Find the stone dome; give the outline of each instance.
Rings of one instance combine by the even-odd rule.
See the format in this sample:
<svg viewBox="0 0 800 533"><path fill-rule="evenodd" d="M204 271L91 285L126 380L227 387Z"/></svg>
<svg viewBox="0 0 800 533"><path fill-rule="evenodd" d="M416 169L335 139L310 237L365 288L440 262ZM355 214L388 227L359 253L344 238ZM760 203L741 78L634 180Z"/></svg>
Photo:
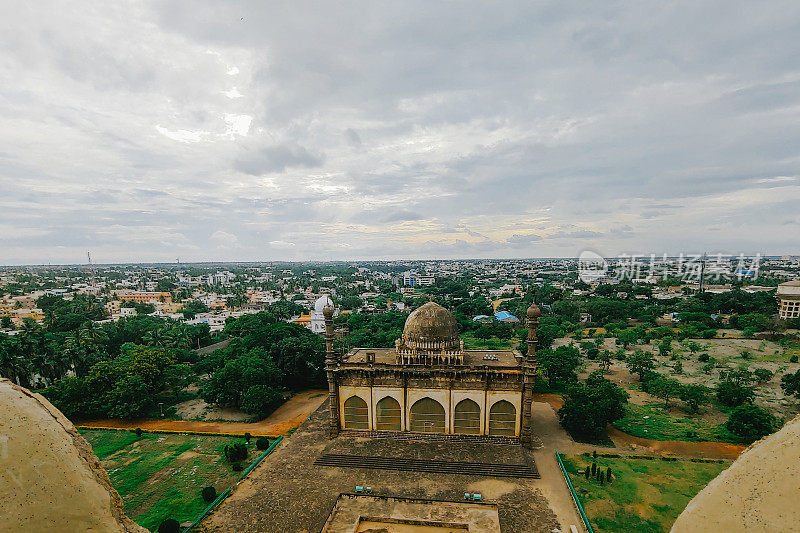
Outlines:
<svg viewBox="0 0 800 533"><path fill-rule="evenodd" d="M458 328L457 323L452 313L445 308L433 302L428 302L411 312L406 321L403 332L403 338L414 342L451 342L458 339Z"/></svg>
<svg viewBox="0 0 800 533"><path fill-rule="evenodd" d="M800 456L797 452L800 445L800 417L796 417L777 432L751 445L725 470L714 479L690 501L673 525L671 533L757 532L764 533L779 531L797 531L797 525L800 520L800 508L797 504L797 496L800 491Z"/></svg>
<svg viewBox="0 0 800 533"><path fill-rule="evenodd" d="M89 445L65 416L41 395L33 393L5 378L0 379L0 457L3 466L0 470L0 484L4 489L0 504L1 530L6 531L89 531L99 533L147 533L147 530L137 525L123 514L123 501L111 485L110 479Z"/></svg>
<svg viewBox="0 0 800 533"><path fill-rule="evenodd" d="M541 311L539 307L534 303L533 302L529 308L528 308L526 313L528 318L534 319L535 318L539 318L541 315Z"/></svg>
<svg viewBox="0 0 800 533"><path fill-rule="evenodd" d="M463 344L458 334L457 322L450 311L433 302L428 302L413 311L406 320L402 337L395 342L398 364L463 364Z"/></svg>

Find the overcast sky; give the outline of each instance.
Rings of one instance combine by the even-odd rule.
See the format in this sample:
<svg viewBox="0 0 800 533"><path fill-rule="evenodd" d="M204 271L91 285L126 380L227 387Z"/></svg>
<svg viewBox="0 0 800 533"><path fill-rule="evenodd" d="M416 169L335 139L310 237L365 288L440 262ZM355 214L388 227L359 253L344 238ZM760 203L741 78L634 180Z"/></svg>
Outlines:
<svg viewBox="0 0 800 533"><path fill-rule="evenodd" d="M146 261L502 257L576 256L587 248L609 256L624 253L800 253L800 2L491 2L379 2L307 4L300 2L14 2L0 2L0 264L84 263L89 249L95 262Z"/></svg>

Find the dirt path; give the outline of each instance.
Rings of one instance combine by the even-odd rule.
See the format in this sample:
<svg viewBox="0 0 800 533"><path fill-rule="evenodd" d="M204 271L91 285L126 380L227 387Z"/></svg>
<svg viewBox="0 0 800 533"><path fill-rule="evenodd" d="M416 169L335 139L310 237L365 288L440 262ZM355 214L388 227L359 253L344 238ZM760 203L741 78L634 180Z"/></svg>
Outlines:
<svg viewBox="0 0 800 533"><path fill-rule="evenodd" d="M609 426L607 433L617 448L637 450L640 454L643 450L647 453L673 455L696 458L711 458L735 460L747 446L723 442L705 441L664 441L652 440L636 437L623 432L613 426Z"/></svg>
<svg viewBox="0 0 800 533"><path fill-rule="evenodd" d="M568 441L562 440L561 444L565 446L560 451L569 453L589 451L596 449L613 453L666 454L694 458L713 458L735 460L747 446L728 443L703 441L698 442L690 441L665 441L653 440L632 436L610 425L607 431L608 435L615 444L615 448L604 448L575 442L567 436ZM548 393L534 394L534 402L543 402L549 404L555 413L563 404L563 400L560 394Z"/></svg>
<svg viewBox="0 0 800 533"><path fill-rule="evenodd" d="M217 433L236 433L241 434L248 432L255 436L274 436L283 435L297 427L324 402L328 394L326 390L307 390L295 395L264 420L253 423L237 422L174 420L164 419L125 420L113 419L77 421L76 425L81 426L132 429L139 428L146 430L158 430Z"/></svg>

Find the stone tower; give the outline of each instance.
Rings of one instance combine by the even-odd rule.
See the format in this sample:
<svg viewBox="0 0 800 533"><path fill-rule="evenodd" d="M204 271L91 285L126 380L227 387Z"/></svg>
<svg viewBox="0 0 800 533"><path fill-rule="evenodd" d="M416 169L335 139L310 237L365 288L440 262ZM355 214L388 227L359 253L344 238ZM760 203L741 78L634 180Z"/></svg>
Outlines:
<svg viewBox="0 0 800 533"><path fill-rule="evenodd" d="M339 434L340 422L339 424L338 386L335 371L337 360L334 350L333 341L334 341L333 318L334 308L331 306L325 306L323 312L325 327L326 363L326 372L329 388L330 431L330 437L333 438Z"/></svg>
<svg viewBox="0 0 800 533"><path fill-rule="evenodd" d="M523 445L531 445L532 441L531 426L531 412L533 388L535 383L538 367L536 357L536 353L537 335L536 330L541 312L538 306L534 302L527 310L527 319L528 333L526 341L527 347L527 353L523 365L524 378L523 387L523 402L520 440Z"/></svg>

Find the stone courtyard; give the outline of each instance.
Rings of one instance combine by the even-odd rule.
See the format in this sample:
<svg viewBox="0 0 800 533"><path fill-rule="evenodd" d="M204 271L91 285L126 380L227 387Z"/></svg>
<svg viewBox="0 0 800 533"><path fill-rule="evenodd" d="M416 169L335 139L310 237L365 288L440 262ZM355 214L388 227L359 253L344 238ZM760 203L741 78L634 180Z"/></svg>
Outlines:
<svg viewBox="0 0 800 533"><path fill-rule="evenodd" d="M322 533L463 533L471 531L479 531L489 533L501 533L496 504L465 502L435 502L364 495L341 495Z"/></svg>
<svg viewBox="0 0 800 533"><path fill-rule="evenodd" d="M205 532L322 532L342 494L352 494L358 486L371 488L373 497L439 501L430 503L433 509L443 501L463 504L465 493L480 493L484 504L496 505L501 532L518 532L551 533L559 524L539 486L542 480L479 474L439 473L322 465L313 464L322 456L334 454L404 460L443 461L535 467L532 450L516 445L503 445L474 442L438 442L361 437L344 434L332 440L328 436L329 419L327 401L252 472L202 525ZM466 531L482 531L474 528Z"/></svg>

